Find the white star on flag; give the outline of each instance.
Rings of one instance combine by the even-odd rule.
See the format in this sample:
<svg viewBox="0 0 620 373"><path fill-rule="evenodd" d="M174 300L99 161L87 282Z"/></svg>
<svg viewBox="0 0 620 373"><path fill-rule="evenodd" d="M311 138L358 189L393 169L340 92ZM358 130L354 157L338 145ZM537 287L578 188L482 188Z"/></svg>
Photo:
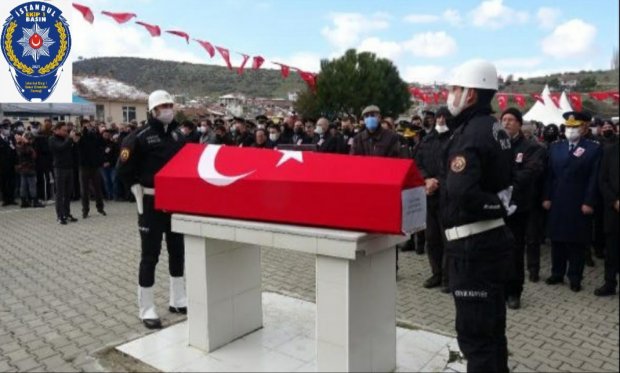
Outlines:
<svg viewBox="0 0 620 373"><path fill-rule="evenodd" d="M303 153L299 151L277 150L283 154L282 157L278 163L276 167L277 168L279 167L288 161L292 159L293 159L300 163L303 163Z"/></svg>

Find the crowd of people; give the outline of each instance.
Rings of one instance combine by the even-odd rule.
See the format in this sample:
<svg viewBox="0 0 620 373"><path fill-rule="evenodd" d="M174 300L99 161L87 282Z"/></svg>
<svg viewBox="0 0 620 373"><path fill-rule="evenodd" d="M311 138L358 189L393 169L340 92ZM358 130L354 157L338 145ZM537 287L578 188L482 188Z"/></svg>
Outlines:
<svg viewBox="0 0 620 373"><path fill-rule="evenodd" d="M597 295L616 294L618 200L617 187L609 184L617 180L618 125L610 119L593 118L583 113L567 113L565 124L544 126L537 122L524 123L521 112L510 107L497 118L510 136L514 155L512 201L517 208L516 212L506 219L516 241L513 258L515 273L506 291L508 308L520 308L526 269L531 283L540 281L540 246L548 238L552 245L552 275L546 282L551 285L561 283L567 273L572 290L580 292L584 265L594 266L593 257L606 258L606 284L595 291ZM446 165L442 164L443 153L453 131L450 112L445 107L424 111L406 121L381 116L380 107L368 106L359 118L347 115L331 120L320 118L316 121L301 118L293 112L282 120L261 115L255 118L199 118L178 124L186 142L272 149L285 146L318 152L392 157L413 159L426 182L428 205L426 230L415 234L399 249L428 255L432 276L422 284L427 288L437 288L449 294L447 262L444 253L445 238L440 210L440 195L445 184ZM51 121L24 123L4 119L0 125L0 178L3 206L14 205L18 195L21 208L40 208L55 199L58 219L61 224L78 221L70 212L70 201L82 200L82 218L89 218L91 197L99 214L106 215L104 201L133 201L130 189L117 174L116 167L123 141L129 134L142 128L146 123L109 124L83 119L77 124Z"/></svg>

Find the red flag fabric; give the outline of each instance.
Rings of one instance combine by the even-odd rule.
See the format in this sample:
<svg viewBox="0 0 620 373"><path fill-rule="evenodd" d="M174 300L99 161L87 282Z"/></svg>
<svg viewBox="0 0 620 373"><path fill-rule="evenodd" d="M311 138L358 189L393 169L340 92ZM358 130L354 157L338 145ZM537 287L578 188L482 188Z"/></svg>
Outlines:
<svg viewBox="0 0 620 373"><path fill-rule="evenodd" d="M194 41L195 41L201 45L207 52L210 56L212 58L214 57L215 53L215 49L212 44L206 41L198 40L199 39L194 39Z"/></svg>
<svg viewBox="0 0 620 373"><path fill-rule="evenodd" d="M543 100L542 95L538 94L532 94L531 96L536 100L542 103L543 104L545 104L544 99Z"/></svg>
<svg viewBox="0 0 620 373"><path fill-rule="evenodd" d="M411 95L414 97L419 97L420 93L420 89L417 87L411 87L410 90Z"/></svg>
<svg viewBox="0 0 620 373"><path fill-rule="evenodd" d="M250 57L249 55L243 54L241 53L242 57L243 55L243 60L241 64L238 69L238 74L241 75L243 74L243 71Z"/></svg>
<svg viewBox="0 0 620 373"><path fill-rule="evenodd" d="M440 94L439 92L434 92L433 95L434 102L436 105L439 104Z"/></svg>
<svg viewBox="0 0 620 373"><path fill-rule="evenodd" d="M254 56L253 58L253 62L252 69L257 70L255 69L259 69L262 66L265 61L263 57L259 56Z"/></svg>
<svg viewBox="0 0 620 373"><path fill-rule="evenodd" d="M447 101L448 95L449 97L449 92L446 90L442 90L441 93L441 95L444 101Z"/></svg>
<svg viewBox="0 0 620 373"><path fill-rule="evenodd" d="M499 94L497 95L498 105L499 107L502 111L506 109L508 104L508 96L504 94Z"/></svg>
<svg viewBox="0 0 620 373"><path fill-rule="evenodd" d="M228 49L221 47L217 46L215 47L225 61L229 70L233 70L233 68L230 61L230 54Z"/></svg>
<svg viewBox="0 0 620 373"><path fill-rule="evenodd" d="M157 37L161 36L161 30L159 26L155 25L148 24L143 22L137 21L136 24L140 25L144 27L145 27L152 37Z"/></svg>
<svg viewBox="0 0 620 373"><path fill-rule="evenodd" d="M518 94L514 96L514 99L517 104L520 108L524 108L526 105L526 100L524 96L520 94Z"/></svg>
<svg viewBox="0 0 620 373"><path fill-rule="evenodd" d="M560 107L560 101L561 95L556 93L555 94L551 94L550 97L555 106L559 109Z"/></svg>
<svg viewBox="0 0 620 373"><path fill-rule="evenodd" d="M581 94L577 93L570 93L569 95L569 99L572 106L576 111L581 111L583 107Z"/></svg>
<svg viewBox="0 0 620 373"><path fill-rule="evenodd" d="M114 19L117 23L121 24L125 23L129 21L133 18L137 17L138 16L134 13L115 13L106 11L102 11L102 14L110 17Z"/></svg>
<svg viewBox="0 0 620 373"><path fill-rule="evenodd" d="M303 71L303 70L296 68L295 68L302 80L304 80L312 91L316 93L316 81L317 75L313 73Z"/></svg>
<svg viewBox="0 0 620 373"><path fill-rule="evenodd" d="M172 30L167 30L166 33L167 33L181 37L185 39L187 44L189 44L190 35L186 33L187 32Z"/></svg>
<svg viewBox="0 0 620 373"><path fill-rule="evenodd" d="M608 99L611 95L607 92L592 92L588 95L593 98L599 101L603 101Z"/></svg>
<svg viewBox="0 0 620 373"><path fill-rule="evenodd" d="M85 20L92 24L94 21L94 15L92 11L89 7L76 3L72 3L73 7L79 11L82 15Z"/></svg>
<svg viewBox="0 0 620 373"><path fill-rule="evenodd" d="M620 94L617 92L611 94L612 99L617 102L620 101Z"/></svg>
<svg viewBox="0 0 620 373"><path fill-rule="evenodd" d="M279 63L274 62L274 64L279 65L281 68L281 74L284 79L288 78L288 77L290 73L290 67L286 65Z"/></svg>
<svg viewBox="0 0 620 373"><path fill-rule="evenodd" d="M413 160L378 157L348 157L334 154L272 150L209 145L187 144L155 177L156 198L156 208L174 213L184 213L199 216L217 216L223 218L270 222L388 234L402 234L411 230L403 227L405 219L417 220L411 215L426 213L416 205L425 199L424 182ZM317 200L337 203L340 208L329 214L325 214L324 204L316 204ZM382 192L365 203L359 203L360 196L375 193L379 184ZM268 183L274 192L255 199L257 189L264 188ZM413 201L410 209L402 209L404 201ZM184 190L184 199L178 196L180 189ZM229 203L233 199L245 201L242 203ZM300 195L311 195L315 198L299 198ZM297 208L285 208L293 205Z"/></svg>

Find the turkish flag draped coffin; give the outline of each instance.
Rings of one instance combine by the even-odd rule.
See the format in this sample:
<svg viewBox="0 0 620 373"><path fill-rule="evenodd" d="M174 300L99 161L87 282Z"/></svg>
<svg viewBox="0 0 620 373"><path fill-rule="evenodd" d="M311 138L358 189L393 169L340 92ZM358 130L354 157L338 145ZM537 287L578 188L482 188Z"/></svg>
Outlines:
<svg viewBox="0 0 620 373"><path fill-rule="evenodd" d="M188 144L156 175L155 182L156 208L167 212L297 225L312 226L387 234L404 234L424 229L426 218L426 198L423 180L412 160L325 154L319 153Z"/></svg>

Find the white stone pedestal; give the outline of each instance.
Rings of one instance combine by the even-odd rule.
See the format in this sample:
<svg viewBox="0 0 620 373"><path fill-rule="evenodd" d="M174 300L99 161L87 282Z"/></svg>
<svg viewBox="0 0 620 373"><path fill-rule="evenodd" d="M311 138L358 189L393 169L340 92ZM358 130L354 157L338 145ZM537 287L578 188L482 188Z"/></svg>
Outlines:
<svg viewBox="0 0 620 373"><path fill-rule="evenodd" d="M173 215L172 230L185 235L186 274L188 295L189 344L208 353L262 327L261 280L260 247L270 247L316 254L316 312L317 371L392 371L396 369L396 317L395 246L408 238L401 236L370 235L364 233L182 215Z"/></svg>

